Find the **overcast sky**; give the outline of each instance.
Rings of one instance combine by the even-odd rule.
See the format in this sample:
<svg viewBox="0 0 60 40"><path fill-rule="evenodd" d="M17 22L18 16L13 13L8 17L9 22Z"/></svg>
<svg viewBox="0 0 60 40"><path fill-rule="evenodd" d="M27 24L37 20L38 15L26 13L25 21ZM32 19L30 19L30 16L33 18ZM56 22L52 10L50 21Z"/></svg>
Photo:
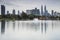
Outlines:
<svg viewBox="0 0 60 40"><path fill-rule="evenodd" d="M10 10L8 11L12 12L12 9L16 9L16 12L18 10L23 11L21 10L25 11L27 9L34 9L36 7L39 9L41 9L41 5L44 5L42 6L46 5L47 6L47 10L50 12L52 10L56 10L54 11L60 12L60 0L0 0L0 7L2 3L3 4L6 6L6 10Z"/></svg>

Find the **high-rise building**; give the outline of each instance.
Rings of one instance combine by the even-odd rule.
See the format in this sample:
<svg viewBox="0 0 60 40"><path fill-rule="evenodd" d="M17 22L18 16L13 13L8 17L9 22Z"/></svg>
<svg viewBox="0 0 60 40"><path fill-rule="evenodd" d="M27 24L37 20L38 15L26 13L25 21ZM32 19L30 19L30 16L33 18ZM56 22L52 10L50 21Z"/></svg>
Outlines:
<svg viewBox="0 0 60 40"><path fill-rule="evenodd" d="M15 10L14 8L12 12L13 14L14 16L15 14Z"/></svg>
<svg viewBox="0 0 60 40"><path fill-rule="evenodd" d="M32 11L31 11L33 15L37 15L40 16L40 12L39 9L35 8L36 9L32 9Z"/></svg>
<svg viewBox="0 0 60 40"><path fill-rule="evenodd" d="M5 15L5 6L3 5L1 5L1 15Z"/></svg>
<svg viewBox="0 0 60 40"><path fill-rule="evenodd" d="M44 7L44 11L46 12L46 4Z"/></svg>
<svg viewBox="0 0 60 40"><path fill-rule="evenodd" d="M40 12L39 9L36 8L31 10L26 10L26 12L28 15L31 14L35 15L40 16Z"/></svg>
<svg viewBox="0 0 60 40"><path fill-rule="evenodd" d="M41 16L45 15L43 13L43 5L41 5Z"/></svg>
<svg viewBox="0 0 60 40"><path fill-rule="evenodd" d="M44 7L44 15L47 16L47 15L46 4Z"/></svg>
<svg viewBox="0 0 60 40"><path fill-rule="evenodd" d="M51 11L52 17L54 14L54 10Z"/></svg>
<svg viewBox="0 0 60 40"><path fill-rule="evenodd" d="M9 11L7 11L7 14L9 14Z"/></svg>
<svg viewBox="0 0 60 40"><path fill-rule="evenodd" d="M18 11L18 15L20 15L19 9Z"/></svg>
<svg viewBox="0 0 60 40"><path fill-rule="evenodd" d="M56 16L59 16L60 18L60 13L58 12L57 11Z"/></svg>
<svg viewBox="0 0 60 40"><path fill-rule="evenodd" d="M57 12L55 11L53 15L56 17L57 16Z"/></svg>
<svg viewBox="0 0 60 40"><path fill-rule="evenodd" d="M28 15L32 13L31 10L26 10L27 15Z"/></svg>
<svg viewBox="0 0 60 40"><path fill-rule="evenodd" d="M48 12L46 8L46 4L44 7L44 14L45 16L49 16Z"/></svg>

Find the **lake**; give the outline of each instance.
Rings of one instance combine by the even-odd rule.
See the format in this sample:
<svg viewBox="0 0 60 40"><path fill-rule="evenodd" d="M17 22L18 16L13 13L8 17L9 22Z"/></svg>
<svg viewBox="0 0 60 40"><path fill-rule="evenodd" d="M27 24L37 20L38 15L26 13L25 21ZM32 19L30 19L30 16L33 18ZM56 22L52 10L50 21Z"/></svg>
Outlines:
<svg viewBox="0 0 60 40"><path fill-rule="evenodd" d="M60 21L58 20L53 20L55 21L51 20L40 20L38 21L0 21L0 40L60 40Z"/></svg>

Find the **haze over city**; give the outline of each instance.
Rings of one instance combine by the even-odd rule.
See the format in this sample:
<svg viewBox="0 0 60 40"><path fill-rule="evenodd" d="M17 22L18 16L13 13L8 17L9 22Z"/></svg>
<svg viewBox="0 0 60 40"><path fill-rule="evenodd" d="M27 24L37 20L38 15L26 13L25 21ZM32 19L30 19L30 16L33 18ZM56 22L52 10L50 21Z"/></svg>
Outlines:
<svg viewBox="0 0 60 40"><path fill-rule="evenodd" d="M34 9L36 7L39 9L41 9L41 5L44 5L42 6L46 5L47 6L47 10L50 12L52 11L50 10L58 11L56 12L60 12L59 9L60 11L59 7L60 9L60 5L58 4L60 4L60 0L0 0L0 7L2 3L3 4L6 6L6 10L7 10L11 11L9 12L12 13L12 9L15 9L17 11L18 10L22 11L23 10L24 11L28 9ZM1 6L0 8L1 10ZM1 13L1 12L0 11L0 13Z"/></svg>

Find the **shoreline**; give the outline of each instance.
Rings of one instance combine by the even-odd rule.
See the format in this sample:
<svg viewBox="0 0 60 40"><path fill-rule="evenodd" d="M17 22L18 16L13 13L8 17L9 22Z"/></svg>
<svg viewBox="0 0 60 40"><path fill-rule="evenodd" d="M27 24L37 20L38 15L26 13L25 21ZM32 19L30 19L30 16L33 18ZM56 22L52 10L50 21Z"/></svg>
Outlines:
<svg viewBox="0 0 60 40"><path fill-rule="evenodd" d="M23 20L25 19L16 20L18 19L0 19L1 22L2 20L9 21L17 21L15 20L20 21L34 21L34 19L30 20L30 19ZM52 19L37 19L39 20L43 20L41 21L45 20L48 21L46 20L50 20ZM53 20L52 21L56 20L55 19ZM59 21L60 21L60 20L59 19Z"/></svg>

